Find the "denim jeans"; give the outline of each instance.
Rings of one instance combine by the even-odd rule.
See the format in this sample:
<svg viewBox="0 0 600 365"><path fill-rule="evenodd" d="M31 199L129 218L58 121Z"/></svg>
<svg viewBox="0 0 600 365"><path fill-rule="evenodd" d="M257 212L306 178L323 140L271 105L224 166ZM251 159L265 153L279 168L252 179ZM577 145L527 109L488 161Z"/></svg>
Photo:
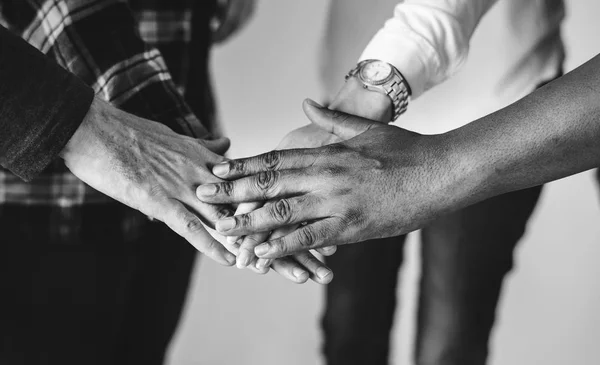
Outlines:
<svg viewBox="0 0 600 365"><path fill-rule="evenodd" d="M145 216L117 203L68 208L61 214L58 207L0 206L0 355L0 365L68 365L72 364L125 365L137 364L162 365L167 348L177 326L185 300L196 253L194 248L160 222L150 222Z"/></svg>
<svg viewBox="0 0 600 365"><path fill-rule="evenodd" d="M488 341L494 322L496 308L504 277L512 269L514 248L525 231L527 222L533 211L542 190L541 186L499 196L442 217L422 230L422 266L414 358L417 365L484 365L488 354ZM326 307L322 322L325 341L323 350L328 365L343 365L359 364L380 365L387 364L390 344L390 333L396 305L397 274L402 262L404 236L340 247L336 254L328 258L327 262L336 274L335 279L326 287Z"/></svg>

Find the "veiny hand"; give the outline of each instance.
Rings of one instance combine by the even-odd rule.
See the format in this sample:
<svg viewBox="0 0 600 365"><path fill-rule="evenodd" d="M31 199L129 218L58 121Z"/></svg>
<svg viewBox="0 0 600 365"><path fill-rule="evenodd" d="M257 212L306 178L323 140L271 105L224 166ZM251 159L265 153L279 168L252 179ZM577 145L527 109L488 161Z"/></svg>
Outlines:
<svg viewBox="0 0 600 365"><path fill-rule="evenodd" d="M262 232L240 237L234 236L227 237L228 244L234 245L232 252L237 256L236 264L239 269L248 267L253 271L260 274L267 273L270 267L288 279L298 283L305 282L309 277L314 281L321 284L328 284L333 278L331 270L313 255L309 252L301 252L290 257L273 260L267 259L257 259L254 253L254 248L268 239L273 239L284 236L295 230L298 225L293 225L286 227L280 228L271 232ZM314 125L310 124L293 131L286 135L277 147L277 150L288 149L299 147L318 147L339 141L338 137ZM241 203L237 209L235 215L249 213L263 206L263 202ZM331 246L317 249L318 252L325 256L329 256L335 253L337 247Z"/></svg>
<svg viewBox="0 0 600 365"><path fill-rule="evenodd" d="M351 77L342 87L331 104L331 109L341 111L386 123L390 121L392 104L388 96L363 89L362 83ZM260 258L257 262L254 252L255 247L266 241L287 235L297 229L298 224L276 229L270 237L268 232L255 233L244 237L232 236L226 237L230 245L237 241L236 253L237 259L236 264L238 268L250 267L254 272L265 273L273 260ZM286 135L275 150L282 150L298 148L316 148L343 141L339 137L313 124L309 124L293 131ZM235 215L246 214L264 206L263 202L241 203ZM335 245L316 249L323 255L328 256L335 253ZM299 266L295 272L301 274L302 270ZM290 277L290 275L282 272L283 276ZM317 277L313 271L310 277ZM306 256L310 253L301 253ZM345 138L355 137L352 135Z"/></svg>
<svg viewBox="0 0 600 365"><path fill-rule="evenodd" d="M220 43L224 41L241 29L248 22L255 10L255 0L217 0L217 11L212 26L213 30L213 34L212 38L214 43Z"/></svg>
<svg viewBox="0 0 600 365"><path fill-rule="evenodd" d="M357 134L361 135L344 142L315 149L304 149L272 152L255 157L230 161L216 166L212 171L219 177L238 180L215 184L202 185L197 190L198 197L207 203L222 204L278 199L275 203L247 214L217 221L216 229L226 235L243 235L275 229L293 224L308 223L286 236L271 240L255 248L256 255L261 258L271 259L324 246L359 242L371 239L400 235L421 227L436 216L454 208L453 201L460 198L458 192L469 191L461 182L454 179L452 161L437 149L437 136L423 136L395 127L329 110L309 102L304 105L306 114L312 122L343 139Z"/></svg>
<svg viewBox="0 0 600 365"><path fill-rule="evenodd" d="M204 229L203 222L212 227L216 220L234 213L227 206L203 203L197 200L194 191L197 186L204 183L221 181L211 173L210 167L226 160L220 155L228 149L229 141L225 139L210 141L198 140L180 135L161 124L133 116L96 99L82 124L61 154L68 168L79 178L96 189L125 204L165 223L177 233L185 238L201 252L223 265L233 265L236 259Z"/></svg>

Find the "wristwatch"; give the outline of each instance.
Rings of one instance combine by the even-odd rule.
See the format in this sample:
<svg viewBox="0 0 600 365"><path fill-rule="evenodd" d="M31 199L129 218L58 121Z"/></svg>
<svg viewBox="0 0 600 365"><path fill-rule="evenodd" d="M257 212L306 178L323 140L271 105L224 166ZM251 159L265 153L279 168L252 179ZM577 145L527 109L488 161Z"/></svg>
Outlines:
<svg viewBox="0 0 600 365"><path fill-rule="evenodd" d="M392 121L394 121L402 114L406 111L410 94L411 94L410 87L400 72L392 65L386 62L378 60L364 60L348 73L346 80L351 77L355 77L362 83L364 88L373 91L381 93L389 96L393 104L393 108Z"/></svg>

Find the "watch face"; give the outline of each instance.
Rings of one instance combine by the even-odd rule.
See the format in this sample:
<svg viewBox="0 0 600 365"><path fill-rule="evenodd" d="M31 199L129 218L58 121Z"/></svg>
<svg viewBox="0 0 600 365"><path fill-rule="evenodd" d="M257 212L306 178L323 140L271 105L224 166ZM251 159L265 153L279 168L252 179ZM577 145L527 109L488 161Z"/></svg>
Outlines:
<svg viewBox="0 0 600 365"><path fill-rule="evenodd" d="M373 84L379 84L383 83L392 76L393 71L391 66L388 63L380 61L372 61L363 66L360 73L362 78L366 81Z"/></svg>

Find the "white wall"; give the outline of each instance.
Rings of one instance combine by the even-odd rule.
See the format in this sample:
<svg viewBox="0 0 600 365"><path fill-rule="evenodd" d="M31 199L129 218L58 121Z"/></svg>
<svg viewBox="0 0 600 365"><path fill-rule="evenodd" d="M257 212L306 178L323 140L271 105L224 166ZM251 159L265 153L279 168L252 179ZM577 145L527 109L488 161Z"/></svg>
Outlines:
<svg viewBox="0 0 600 365"><path fill-rule="evenodd" d="M595 345L600 335L600 287L597 283L600 276L600 216L598 207L599 199L592 173L586 173L548 185L517 253L517 267L507 282L492 345L492 365L534 364L555 365L600 363L600 346ZM245 32L214 53L215 79L226 133L232 140L231 156L257 154L275 146L286 132L306 122L299 106L304 97L320 97L317 59L320 37L323 31L327 2L319 0L262 0L255 19ZM171 351L171 365L236 364L287 365L320 363L318 323L322 302L322 288L314 284L299 286L289 283L272 273L263 278L246 271L222 267L203 259L196 271L184 320ZM565 39L568 46L567 71L600 52L600 22L596 21L600 8L600 3L592 0L567 0L569 14L565 29ZM403 287L401 291L402 310L395 327L393 363L409 365L411 336L418 262L415 235L408 243L409 259L402 275Z"/></svg>

